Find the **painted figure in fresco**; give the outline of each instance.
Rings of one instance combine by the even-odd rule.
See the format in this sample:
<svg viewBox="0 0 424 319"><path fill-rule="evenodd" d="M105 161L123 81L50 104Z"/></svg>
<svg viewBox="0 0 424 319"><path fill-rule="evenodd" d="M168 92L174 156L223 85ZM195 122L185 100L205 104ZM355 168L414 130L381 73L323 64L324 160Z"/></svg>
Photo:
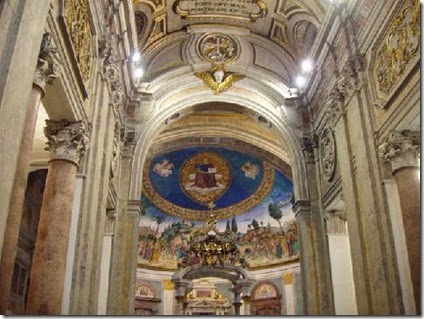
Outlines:
<svg viewBox="0 0 424 319"><path fill-rule="evenodd" d="M172 169L174 168L174 164L169 162L169 160L168 159L164 159L161 163L156 163L153 167L153 171L160 176L165 177L167 177L172 174Z"/></svg>
<svg viewBox="0 0 424 319"><path fill-rule="evenodd" d="M257 165L253 164L249 161L247 161L242 167L241 169L244 173L246 178L247 177L252 179L256 179L256 177L259 172L259 168Z"/></svg>
<svg viewBox="0 0 424 319"><path fill-rule="evenodd" d="M204 159L204 162L201 164L197 164L196 167L197 171L195 175L195 179L194 186L204 189L205 188L213 188L218 186L217 183L215 173L216 175L217 170L214 166L213 164L209 163L207 159Z"/></svg>

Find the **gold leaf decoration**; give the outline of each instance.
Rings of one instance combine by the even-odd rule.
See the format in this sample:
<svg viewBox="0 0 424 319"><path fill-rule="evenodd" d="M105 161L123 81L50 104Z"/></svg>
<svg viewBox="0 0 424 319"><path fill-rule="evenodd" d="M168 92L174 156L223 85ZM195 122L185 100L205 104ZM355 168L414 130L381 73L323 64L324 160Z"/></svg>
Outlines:
<svg viewBox="0 0 424 319"><path fill-rule="evenodd" d="M66 28L70 38L70 41L72 45L76 61L80 71L83 82L89 81L91 66L92 36L90 28L88 1L86 0L64 0L64 8L65 12L64 17Z"/></svg>
<svg viewBox="0 0 424 319"><path fill-rule="evenodd" d="M393 20L388 33L377 52L377 58L374 70L377 77L377 81L381 92L388 94L395 85L398 80L412 60L418 53L420 45L420 5L419 0L406 0L400 11Z"/></svg>
<svg viewBox="0 0 424 319"><path fill-rule="evenodd" d="M242 79L246 77L241 74L228 72L224 69L222 65L219 65L214 67L211 71L207 72L195 72L194 75L201 79L208 86L217 94L221 93L227 90L232 87L233 83Z"/></svg>

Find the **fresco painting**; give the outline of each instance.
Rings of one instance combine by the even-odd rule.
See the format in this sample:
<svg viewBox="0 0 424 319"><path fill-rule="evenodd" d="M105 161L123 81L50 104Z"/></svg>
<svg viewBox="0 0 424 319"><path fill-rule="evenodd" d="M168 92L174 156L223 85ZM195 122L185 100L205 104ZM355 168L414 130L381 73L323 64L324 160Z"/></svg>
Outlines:
<svg viewBox="0 0 424 319"><path fill-rule="evenodd" d="M267 164L247 154L231 150L208 148L192 148L161 155L151 161L149 168L149 177L153 191L161 194L162 205L152 204L151 195L141 194L145 211L140 221L139 230L138 263L140 267L173 270L177 269L179 260L184 256L184 251L188 247L191 232L202 225L213 210L215 216L219 216L220 210L227 210L232 207L240 207L239 202L245 203L252 198L261 199L246 210L234 211L234 215L218 219L217 226L220 231L231 230L236 236L238 246L250 269L297 260L299 256L299 247L296 223L292 208L293 186L291 181L281 172L273 167L272 177L265 177L264 170ZM164 208L170 203L182 211L195 208L198 215L187 215L167 212ZM257 189L262 187L265 178L272 182L263 199L256 196ZM184 198L175 199L176 195Z"/></svg>

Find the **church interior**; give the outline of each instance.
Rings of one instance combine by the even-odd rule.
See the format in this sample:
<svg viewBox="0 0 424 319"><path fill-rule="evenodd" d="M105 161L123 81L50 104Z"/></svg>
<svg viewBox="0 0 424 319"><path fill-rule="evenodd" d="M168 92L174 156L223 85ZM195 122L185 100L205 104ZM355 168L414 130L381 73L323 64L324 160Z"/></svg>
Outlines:
<svg viewBox="0 0 424 319"><path fill-rule="evenodd" d="M420 116L420 0L106 0L4 0L0 2L0 204L0 315L210 315L280 316L285 315L421 315Z"/></svg>

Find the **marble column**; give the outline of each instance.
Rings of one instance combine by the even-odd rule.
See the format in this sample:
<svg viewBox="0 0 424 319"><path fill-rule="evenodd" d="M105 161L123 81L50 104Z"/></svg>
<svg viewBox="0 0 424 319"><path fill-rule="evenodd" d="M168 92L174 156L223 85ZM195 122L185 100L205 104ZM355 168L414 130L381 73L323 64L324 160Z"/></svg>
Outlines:
<svg viewBox="0 0 424 319"><path fill-rule="evenodd" d="M7 218L4 239L4 243L1 256L0 265L0 313L5 314L7 310L10 293L15 258L25 197L25 193L35 129L39 107L41 99L44 95L44 91L46 84L52 84L53 80L57 77L57 65L54 59L54 51L50 46L50 42L51 34L44 34L39 56L32 89L26 108L26 112L23 133L18 156L17 167L12 190L12 194L10 198L9 211Z"/></svg>
<svg viewBox="0 0 424 319"><path fill-rule="evenodd" d="M34 254L30 278L30 284L28 292L28 299L26 312L30 315L60 315L61 307L65 275L66 259L73 202L75 182L79 161L87 146L88 140L82 121L72 122L65 120L58 121L46 120L45 134L48 139L48 150L50 150L50 159L46 181Z"/></svg>
<svg viewBox="0 0 424 319"><path fill-rule="evenodd" d="M414 294L415 303L417 314L421 313L420 305L421 299L421 231L420 192L420 169L418 160L420 145L420 132L415 132L407 130L401 131L392 131L383 143L379 146L379 152L384 161L391 164L392 174L396 181L399 194L400 203L406 240L406 245Z"/></svg>

